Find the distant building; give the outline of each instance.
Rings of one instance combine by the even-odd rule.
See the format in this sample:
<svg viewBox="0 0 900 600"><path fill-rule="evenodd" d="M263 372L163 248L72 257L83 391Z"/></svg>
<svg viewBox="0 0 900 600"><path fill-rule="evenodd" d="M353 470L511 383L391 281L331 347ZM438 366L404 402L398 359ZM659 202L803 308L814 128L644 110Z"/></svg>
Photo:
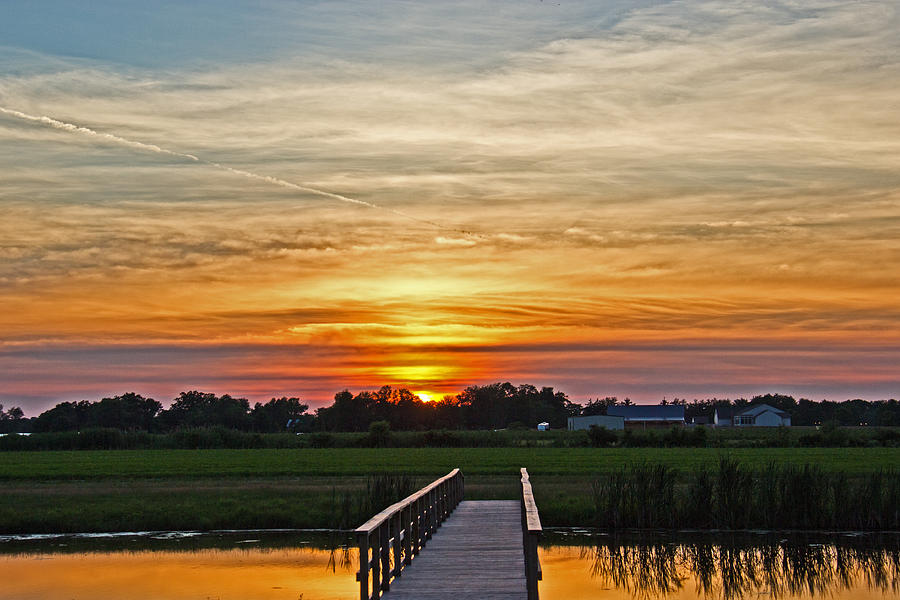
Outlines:
<svg viewBox="0 0 900 600"><path fill-rule="evenodd" d="M738 409L731 407L715 407L714 424L718 427L764 426L763 427L791 426L791 418L789 414L766 404L758 404Z"/></svg>
<svg viewBox="0 0 900 600"><path fill-rule="evenodd" d="M624 429L624 418L618 416L596 415L590 416L568 417L568 430L587 430L593 425L611 430L620 430Z"/></svg>
<svg viewBox="0 0 900 600"><path fill-rule="evenodd" d="M545 431L550 429L550 424L547 422L542 422L537 425L537 430L541 431Z"/></svg>
<svg viewBox="0 0 900 600"><path fill-rule="evenodd" d="M729 406L725 407L719 407L717 406L714 411L713 424L717 427L727 427L733 425L733 418L736 411L733 407Z"/></svg>
<svg viewBox="0 0 900 600"><path fill-rule="evenodd" d="M607 415L624 418L624 428L652 428L678 426L684 426L684 406L680 405L631 405L629 406L610 406L607 410Z"/></svg>

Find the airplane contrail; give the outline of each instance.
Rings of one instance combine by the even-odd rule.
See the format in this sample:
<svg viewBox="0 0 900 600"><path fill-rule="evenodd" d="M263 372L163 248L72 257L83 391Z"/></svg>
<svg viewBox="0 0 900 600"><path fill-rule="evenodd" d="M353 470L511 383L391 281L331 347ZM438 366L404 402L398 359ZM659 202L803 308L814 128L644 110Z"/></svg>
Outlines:
<svg viewBox="0 0 900 600"><path fill-rule="evenodd" d="M34 116L16 110L0 107L0 112L21 119L46 125L56 129L91 136L129 147L188 159L199 162L203 162L194 155L167 150L156 145L134 141L107 133L98 132L85 127L63 122L46 116Z"/></svg>
<svg viewBox="0 0 900 600"><path fill-rule="evenodd" d="M398 216L443 230L450 230L467 235L477 235L464 230L450 228L432 221L416 217L400 211L372 203L274 177L235 168L215 162L203 159L195 155L171 150L156 145L132 140L108 133L99 132L85 127L44 116L37 116L0 106L0 112L24 120L37 123L68 132L85 135L132 148L191 160L233 174L291 189L391 213Z"/></svg>

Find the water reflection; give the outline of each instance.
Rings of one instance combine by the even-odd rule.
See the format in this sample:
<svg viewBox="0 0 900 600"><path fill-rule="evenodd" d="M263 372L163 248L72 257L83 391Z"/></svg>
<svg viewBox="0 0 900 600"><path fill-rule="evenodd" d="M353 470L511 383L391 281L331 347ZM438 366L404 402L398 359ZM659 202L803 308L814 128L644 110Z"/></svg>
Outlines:
<svg viewBox="0 0 900 600"><path fill-rule="evenodd" d="M660 536L631 536L551 537L543 550L544 576L541 598L620 597L640 598L697 597L736 600L762 595L774 598L900 597L900 535L842 536L838 537L743 535L716 536L684 535L675 538Z"/></svg>
<svg viewBox="0 0 900 600"><path fill-rule="evenodd" d="M267 535L258 532L172 539L135 538L113 540L72 538L36 541L10 540L0 544L0 600L142 600L150 598L164 600L348 600L358 596L358 588L354 578L356 555L350 547L333 545L327 539L313 539L295 534Z"/></svg>

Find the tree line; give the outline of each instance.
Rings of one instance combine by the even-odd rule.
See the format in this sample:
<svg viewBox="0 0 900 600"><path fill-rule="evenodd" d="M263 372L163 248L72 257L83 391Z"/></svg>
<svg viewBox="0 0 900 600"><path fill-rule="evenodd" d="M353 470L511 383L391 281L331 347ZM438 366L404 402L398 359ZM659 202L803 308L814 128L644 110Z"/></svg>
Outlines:
<svg viewBox="0 0 900 600"><path fill-rule="evenodd" d="M900 402L894 399L888 400L870 401L856 399L839 402L826 400L816 401L802 398L798 400L789 395L775 394L765 394L746 399L721 399L717 398L688 400L676 398L660 401L661 405L684 405L686 422L693 422L699 417L706 417L711 423L716 408L742 409L755 404L767 404L790 415L794 426L834 425L839 426L900 426ZM634 404L628 397L621 401L614 397L605 397L588 401L581 409L581 415L605 415L609 406Z"/></svg>
<svg viewBox="0 0 900 600"><path fill-rule="evenodd" d="M99 428L161 433L198 428L220 428L259 433L290 432L366 432L377 422L386 422L393 431L438 430L485 430L532 428L545 421L554 429L565 428L568 416L605 414L609 406L634 404L629 398L606 397L590 400L584 405L570 401L566 394L549 387L526 385L515 386L507 382L467 387L463 392L426 403L407 389L387 386L354 394L347 390L337 393L331 405L309 412L309 406L296 397L271 398L268 402L251 404L248 399L197 391L184 391L166 408L157 400L132 393L92 401L63 402L35 417L27 418L18 406L5 410L0 404L0 432L60 432ZM793 425L843 425L900 426L900 404L895 400L872 401L858 400L815 402L777 394L767 394L747 399L662 400L661 404L683 405L688 423L696 417L711 417L717 407L739 408L756 403L765 403L791 414Z"/></svg>
<svg viewBox="0 0 900 600"><path fill-rule="evenodd" d="M181 429L215 427L264 433L311 428L314 416L307 413L309 406L295 397L273 398L265 403L257 403L251 407L247 399L196 391L187 391L180 394L167 410L156 400L132 392L95 401L63 402L31 419L24 418L19 410L19 420L0 418L0 427L5 426L6 432L33 432L37 433L75 431L96 428L107 428L128 431L167 432Z"/></svg>

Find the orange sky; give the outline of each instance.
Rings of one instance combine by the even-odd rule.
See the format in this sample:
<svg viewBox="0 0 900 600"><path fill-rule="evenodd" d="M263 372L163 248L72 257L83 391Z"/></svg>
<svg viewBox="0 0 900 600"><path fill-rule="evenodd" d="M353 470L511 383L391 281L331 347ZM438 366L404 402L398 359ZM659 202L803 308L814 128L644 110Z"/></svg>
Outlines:
<svg viewBox="0 0 900 600"><path fill-rule="evenodd" d="M19 24L0 51L0 263L0 402L34 413L57 402L135 391L166 402L182 390L198 389L259 399L294 394L320 405L340 390L396 385L440 395L494 380L556 386L577 401L610 394L653 403L665 397L747 396L770 391L830 399L898 397L900 382L900 121L896 120L900 63L896 8L888 2L796 8L687 2L550 8L502 2L490 16L474 3L448 15L441 9L332 3L297 13L277 3L242 21L242 5L213 17L195 6L179 17L196 26L191 37L166 27L164 14L143 15L139 4L95 18L59 13L75 25L50 41L30 7L17 7ZM240 21L244 45L229 45L221 35ZM80 33L104 26L109 39Z"/></svg>

